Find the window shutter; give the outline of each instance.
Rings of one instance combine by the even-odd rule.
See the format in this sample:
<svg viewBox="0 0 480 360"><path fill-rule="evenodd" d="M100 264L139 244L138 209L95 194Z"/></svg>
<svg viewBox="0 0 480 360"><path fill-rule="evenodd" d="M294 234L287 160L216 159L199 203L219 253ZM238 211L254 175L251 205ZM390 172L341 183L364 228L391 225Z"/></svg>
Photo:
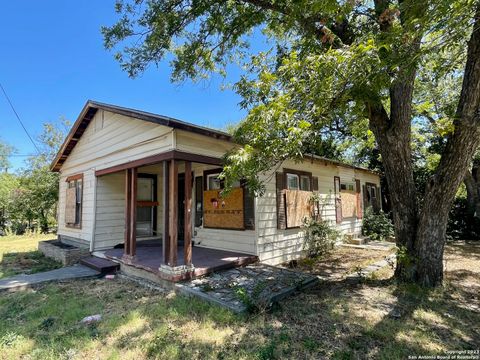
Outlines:
<svg viewBox="0 0 480 360"><path fill-rule="evenodd" d="M255 198L254 193L253 195L245 185L244 190L244 226L246 230L254 230L255 228Z"/></svg>
<svg viewBox="0 0 480 360"><path fill-rule="evenodd" d="M365 210L367 209L369 205L368 198L367 189L366 185L362 185L363 197L363 209Z"/></svg>
<svg viewBox="0 0 480 360"><path fill-rule="evenodd" d="M341 196L340 181L340 177L336 176L334 178L334 185L335 203L336 223L338 224L342 222L342 209Z"/></svg>
<svg viewBox="0 0 480 360"><path fill-rule="evenodd" d="M277 229L286 229L286 211L285 204L284 183L284 174L280 172L276 172L276 200L277 206Z"/></svg>
<svg viewBox="0 0 480 360"><path fill-rule="evenodd" d="M75 224L76 220L76 187L70 187L70 183L67 183L66 196L65 220L66 225L67 224Z"/></svg>
<svg viewBox="0 0 480 360"><path fill-rule="evenodd" d="M363 214L361 200L361 187L360 180L358 179L355 180L356 188L356 199L357 215L357 219L361 219L363 218Z"/></svg>
<svg viewBox="0 0 480 360"><path fill-rule="evenodd" d="M379 212L381 209L381 200L380 187L378 186L376 186L376 205L375 203L376 208L376 212Z"/></svg>
<svg viewBox="0 0 480 360"><path fill-rule="evenodd" d="M318 191L319 189L319 184L318 177L314 176L312 178L312 190L314 191Z"/></svg>

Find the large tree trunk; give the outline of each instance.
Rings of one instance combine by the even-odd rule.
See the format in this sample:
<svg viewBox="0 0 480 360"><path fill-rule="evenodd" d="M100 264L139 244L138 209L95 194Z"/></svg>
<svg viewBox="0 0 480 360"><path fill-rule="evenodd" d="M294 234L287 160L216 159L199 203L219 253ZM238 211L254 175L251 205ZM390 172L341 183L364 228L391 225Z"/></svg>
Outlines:
<svg viewBox="0 0 480 360"><path fill-rule="evenodd" d="M468 168L480 143L480 4L477 9L472 33L468 46L467 59L460 98L454 122L454 132L449 138L444 152L435 174L430 180L427 186L423 207L420 215L417 236L418 282L426 286L436 286L441 284L443 277L443 250L445 242L445 234L448 217L448 213L454 199L457 188L464 179Z"/></svg>
<svg viewBox="0 0 480 360"><path fill-rule="evenodd" d="M398 279L405 281L413 281L425 286L439 286L443 279L443 253L445 244L448 215L458 187L464 179L467 169L480 142L480 4L476 13L471 39L468 45L467 60L461 94L454 122L454 132L449 138L444 152L436 172L427 185L424 201L419 208L416 199L415 185L413 179L410 142L411 130L411 108L415 74L413 66L400 72L390 90L390 115L388 115L380 101L373 101L367 104L371 129L375 135L384 164L387 181L391 190L391 198L397 243L402 250L402 256L398 257L395 274ZM412 58L419 49L419 42L412 44Z"/></svg>

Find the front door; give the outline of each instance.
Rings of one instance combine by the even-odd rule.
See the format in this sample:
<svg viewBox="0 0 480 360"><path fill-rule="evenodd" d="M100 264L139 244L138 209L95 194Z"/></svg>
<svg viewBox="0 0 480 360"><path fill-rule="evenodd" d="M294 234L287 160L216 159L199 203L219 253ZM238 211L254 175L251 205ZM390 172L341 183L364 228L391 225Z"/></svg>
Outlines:
<svg viewBox="0 0 480 360"><path fill-rule="evenodd" d="M155 225L156 223L155 218L156 208L155 204L156 200L156 175L139 174L137 182L137 205L136 228L137 237L150 237L155 235Z"/></svg>

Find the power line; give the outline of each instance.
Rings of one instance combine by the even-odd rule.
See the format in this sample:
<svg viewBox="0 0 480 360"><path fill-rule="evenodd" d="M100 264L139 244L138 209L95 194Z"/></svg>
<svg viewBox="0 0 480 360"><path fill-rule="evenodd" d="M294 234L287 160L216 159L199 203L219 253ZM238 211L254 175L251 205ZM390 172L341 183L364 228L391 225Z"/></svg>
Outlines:
<svg viewBox="0 0 480 360"><path fill-rule="evenodd" d="M11 101L1 83L0 82L0 87L3 93L11 108L22 127L28 137L34 146L38 153L42 153L41 152L37 146L28 132L26 128L20 118Z"/></svg>

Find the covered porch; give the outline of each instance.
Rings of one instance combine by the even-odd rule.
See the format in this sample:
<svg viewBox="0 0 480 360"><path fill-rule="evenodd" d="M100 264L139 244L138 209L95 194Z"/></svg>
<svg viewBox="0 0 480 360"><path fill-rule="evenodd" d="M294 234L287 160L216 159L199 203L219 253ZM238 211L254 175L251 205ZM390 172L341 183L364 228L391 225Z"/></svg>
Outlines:
<svg viewBox="0 0 480 360"><path fill-rule="evenodd" d="M203 209L204 177L195 175L211 172L221 166L221 159L173 150L168 152L116 166L96 171L97 181L112 176L120 180L115 188L97 188L97 199L102 199L102 194L112 194L112 200L119 204L123 203L123 212L117 214L115 224L123 224L123 240L118 236L122 235L117 232L117 242L109 248L101 248L104 256L121 263L148 271L166 280L179 281L221 270L251 263L258 259L255 255L241 252L234 249L208 248L199 243L195 244L192 239L199 223L203 229ZM114 217L102 212L110 209L108 200L103 205L97 200L97 225L100 230L104 226L98 222ZM104 234L98 229L95 241L102 241ZM121 199L119 192L123 188Z"/></svg>

